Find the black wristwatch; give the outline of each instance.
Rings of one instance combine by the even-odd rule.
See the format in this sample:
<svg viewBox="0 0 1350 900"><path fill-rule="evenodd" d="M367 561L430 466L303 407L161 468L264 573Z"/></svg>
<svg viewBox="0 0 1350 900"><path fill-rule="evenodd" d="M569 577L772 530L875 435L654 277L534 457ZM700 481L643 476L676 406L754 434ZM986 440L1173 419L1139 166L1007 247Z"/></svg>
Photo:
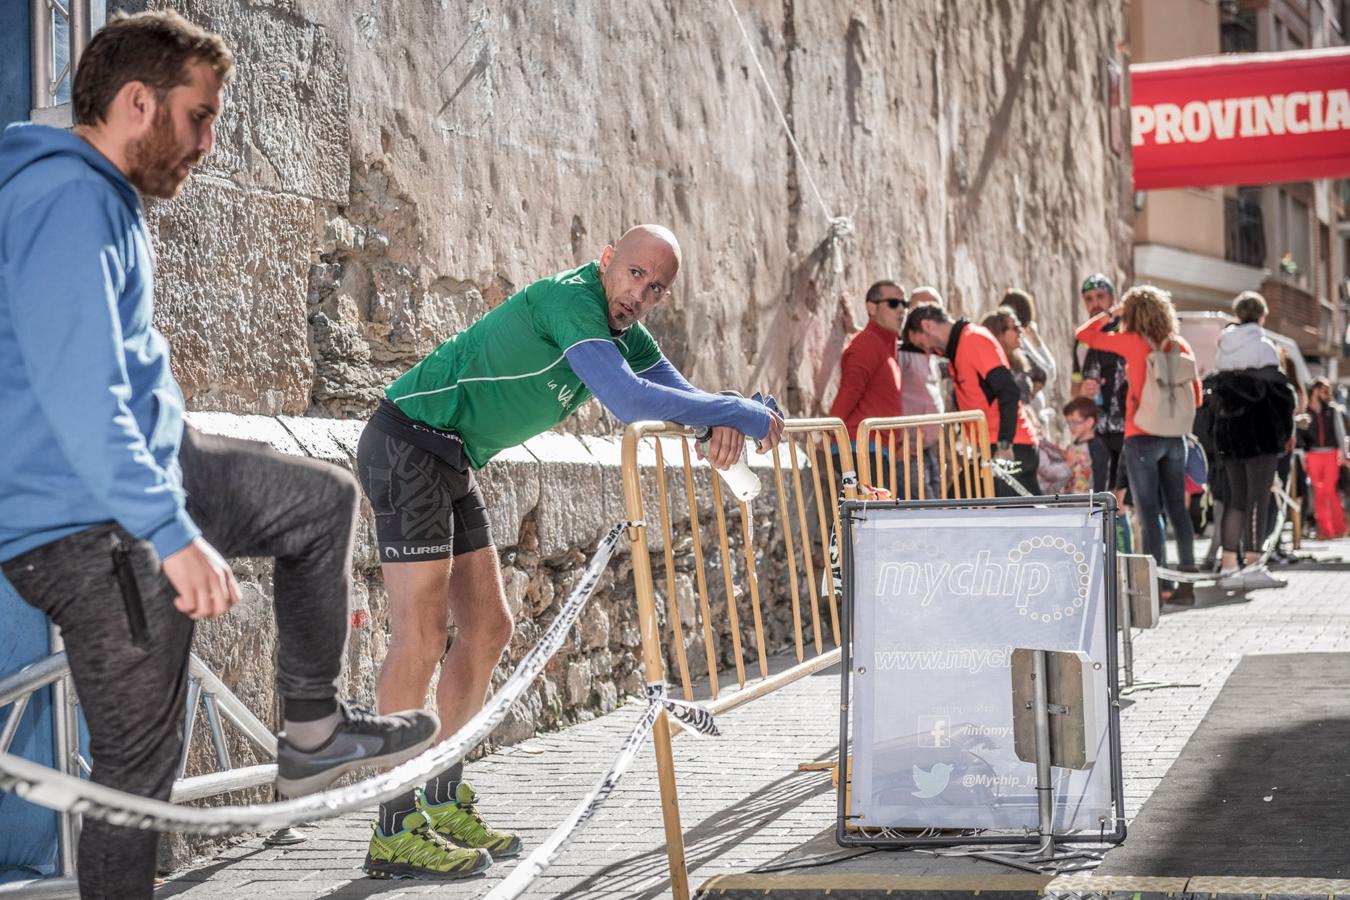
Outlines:
<svg viewBox="0 0 1350 900"><path fill-rule="evenodd" d="M1008 441L998 441L996 445L996 452L1012 452L1013 446L1012 442Z"/></svg>

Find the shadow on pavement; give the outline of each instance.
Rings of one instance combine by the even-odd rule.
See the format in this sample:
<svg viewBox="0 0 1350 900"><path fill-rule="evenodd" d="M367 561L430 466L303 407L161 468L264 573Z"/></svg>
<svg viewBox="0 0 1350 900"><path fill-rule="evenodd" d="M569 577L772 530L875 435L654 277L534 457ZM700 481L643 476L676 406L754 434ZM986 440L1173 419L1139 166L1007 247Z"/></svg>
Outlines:
<svg viewBox="0 0 1350 900"><path fill-rule="evenodd" d="M199 888L203 882L209 881L213 875L227 870L230 866L253 857L263 852L266 848L256 848L243 855L219 860L205 866L188 870L166 880L155 889L154 897L173 897L195 888Z"/></svg>
<svg viewBox="0 0 1350 900"><path fill-rule="evenodd" d="M709 817L685 832L687 867L691 871L730 852L747 838L799 806L804 801L833 791L828 772L802 772L792 771L741 800L732 807ZM666 851L664 845L611 864L560 895L563 899L584 897L599 889L637 900L649 900L667 893L669 880ZM836 752L832 750L817 757L815 762L834 759Z"/></svg>

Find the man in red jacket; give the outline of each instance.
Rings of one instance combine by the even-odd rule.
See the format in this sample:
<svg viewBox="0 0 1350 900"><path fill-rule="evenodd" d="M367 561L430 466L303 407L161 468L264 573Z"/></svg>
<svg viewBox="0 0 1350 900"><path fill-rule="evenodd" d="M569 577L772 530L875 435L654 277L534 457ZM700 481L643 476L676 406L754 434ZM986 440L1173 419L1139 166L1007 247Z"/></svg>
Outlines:
<svg viewBox="0 0 1350 900"><path fill-rule="evenodd" d="M865 328L851 339L841 355L839 388L828 415L843 419L857 454L856 435L858 425L864 418L902 415L901 376L897 354L898 334L908 307L904 289L893 281L883 279L873 284L866 293L865 302L869 321Z"/></svg>
<svg viewBox="0 0 1350 900"><path fill-rule="evenodd" d="M984 412L997 458L1016 462L1020 465L1014 477L1032 495L1040 493L1036 476L1038 465L1038 433L1031 414L1020 401L1020 392L1013 377L1002 344L986 329L962 319L953 320L943 307L924 302L915 306L908 314L903 327L904 339L926 352L943 355L950 361L957 405L962 410L979 410ZM996 493L1001 497L1016 494L1001 480L995 480Z"/></svg>

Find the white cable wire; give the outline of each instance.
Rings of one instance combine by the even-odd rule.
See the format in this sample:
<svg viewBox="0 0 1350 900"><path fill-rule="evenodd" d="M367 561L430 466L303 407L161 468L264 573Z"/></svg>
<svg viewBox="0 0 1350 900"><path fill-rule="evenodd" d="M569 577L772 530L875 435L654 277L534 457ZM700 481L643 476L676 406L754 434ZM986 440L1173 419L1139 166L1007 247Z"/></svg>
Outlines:
<svg viewBox="0 0 1350 900"><path fill-rule="evenodd" d="M709 712L698 705L669 699L665 683L647 685L648 707L624 742L612 765L555 830L497 886L487 895L486 900L516 900L551 865L558 853L574 834L608 798L636 757L653 728L662 709L667 709L680 721L692 726L695 734L716 735L718 731Z"/></svg>
<svg viewBox="0 0 1350 900"><path fill-rule="evenodd" d="M1292 504L1292 489L1294 480L1297 474L1297 465L1291 465L1289 478L1284 488L1273 485L1274 491L1282 500L1277 505L1277 518L1274 527L1266 540L1261 554L1257 561L1244 567L1249 568L1265 565L1278 546L1287 516L1288 509ZM1217 573L1210 572L1194 573L1159 567L1157 571L1158 576L1168 580L1192 584L1217 581L1219 577ZM1214 523L1217 532L1219 523Z"/></svg>
<svg viewBox="0 0 1350 900"><path fill-rule="evenodd" d="M549 629L480 712L453 735L396 768L353 785L276 803L203 808L177 805L122 792L68 775L8 753L0 753L0 787L39 805L63 812L79 813L117 826L218 835L222 834L270 831L354 811L407 791L458 760L490 734L566 640L568 633L586 604L626 528L638 523L619 523L606 535Z"/></svg>
<svg viewBox="0 0 1350 900"><path fill-rule="evenodd" d="M734 0L726 0L751 58L793 150L802 167L805 176L822 213L833 228L841 228L845 226L835 224L841 221L831 211L826 203L818 186L812 175L811 169L787 120L765 71L757 55Z"/></svg>

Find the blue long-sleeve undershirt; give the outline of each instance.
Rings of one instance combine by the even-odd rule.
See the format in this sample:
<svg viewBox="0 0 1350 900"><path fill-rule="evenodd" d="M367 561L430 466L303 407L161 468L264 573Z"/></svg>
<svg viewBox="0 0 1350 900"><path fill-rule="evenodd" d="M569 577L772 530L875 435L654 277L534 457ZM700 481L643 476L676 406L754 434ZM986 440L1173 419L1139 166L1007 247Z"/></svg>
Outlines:
<svg viewBox="0 0 1350 900"><path fill-rule="evenodd" d="M567 363L606 408L625 423L641 420L665 420L693 427L710 426L730 426L757 440L767 437L770 421L769 411L759 403L740 397L703 392L694 387L664 358L640 374L635 374L616 347L610 342L597 340L580 343L566 350Z"/></svg>

